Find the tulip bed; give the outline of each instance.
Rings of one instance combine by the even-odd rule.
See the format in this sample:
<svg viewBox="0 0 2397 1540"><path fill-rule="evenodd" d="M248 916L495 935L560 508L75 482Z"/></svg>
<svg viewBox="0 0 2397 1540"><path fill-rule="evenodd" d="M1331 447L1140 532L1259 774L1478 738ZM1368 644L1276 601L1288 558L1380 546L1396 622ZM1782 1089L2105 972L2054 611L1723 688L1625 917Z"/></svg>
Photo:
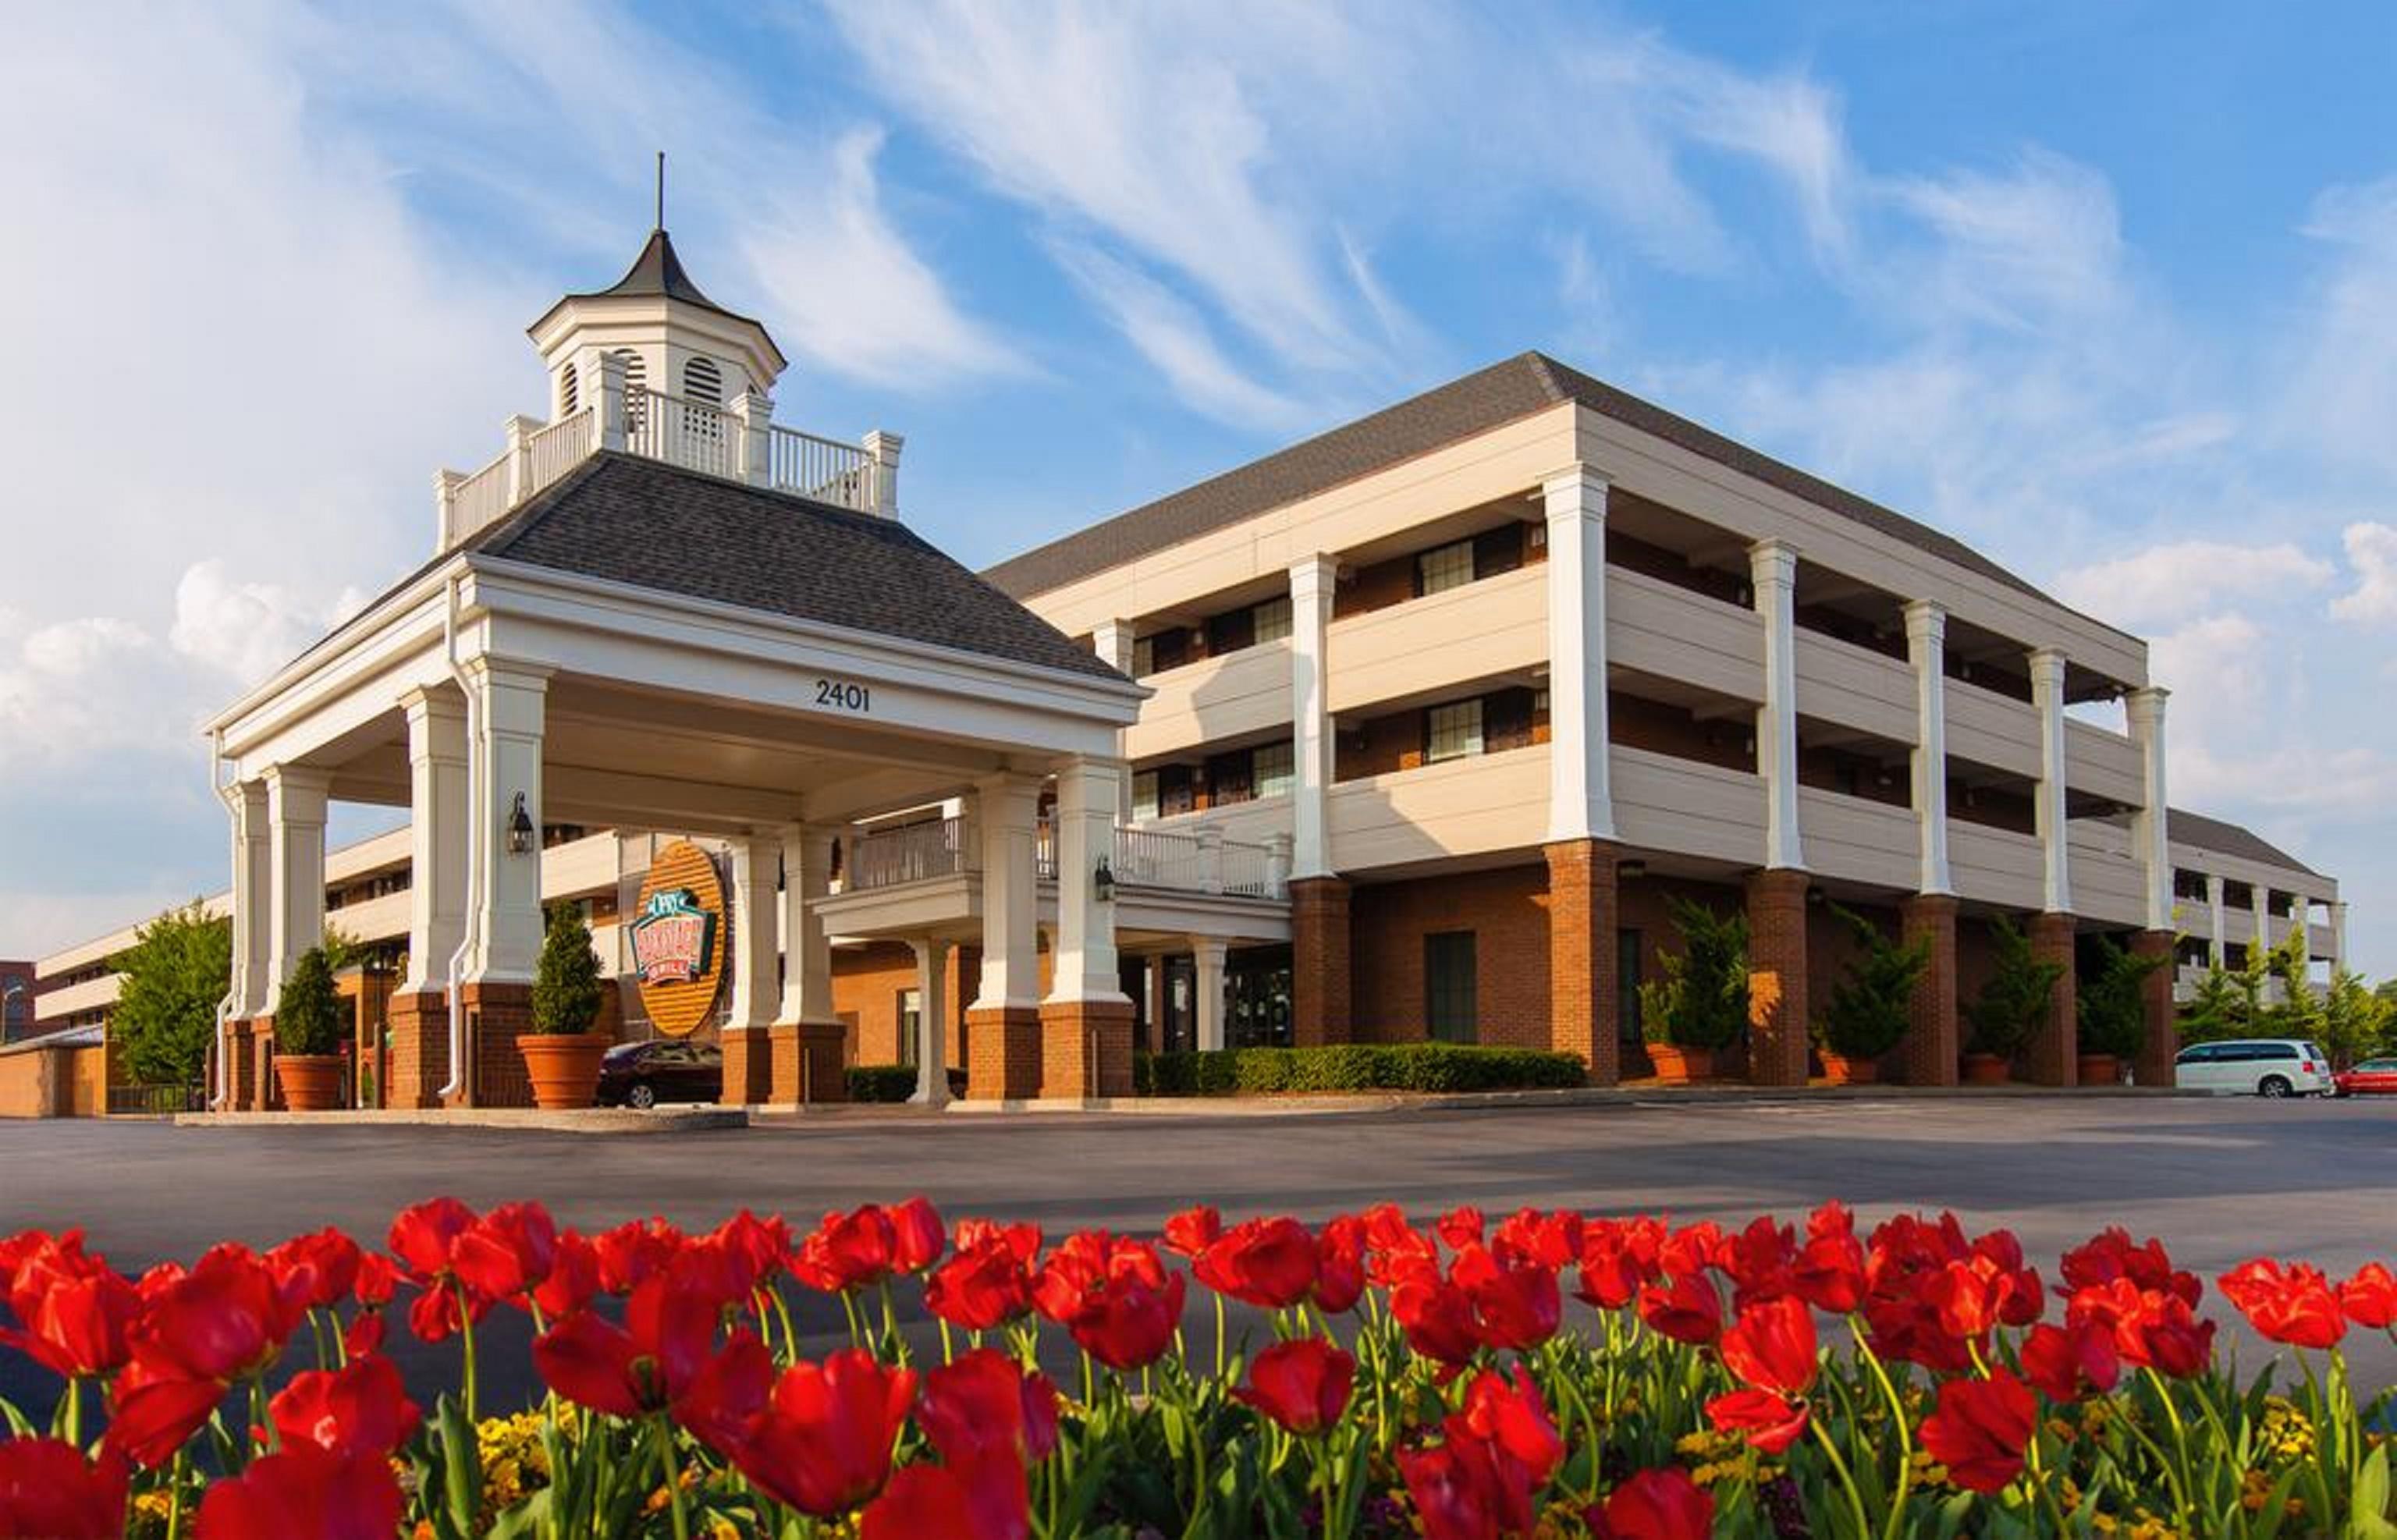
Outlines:
<svg viewBox="0 0 2397 1540"><path fill-rule="evenodd" d="M2242 1383L2218 1355L2203 1284L2155 1243L2109 1229L2042 1273L2007 1232L1971 1236L1952 1218L1895 1217L1861 1235L1843 1208L1738 1228L1525 1211L1493 1223L1464 1209L1420 1226L1388 1205L1316 1226L1188 1210L1153 1239L968 1220L950 1227L921 1199L830 1215L806 1231L744 1212L703 1234L651 1220L584 1236L522 1202L479 1213L442 1198L401 1212L379 1251L330 1229L260 1252L234 1244L127 1279L71 1234L28 1231L0 1243L6 1343L68 1383L47 1429L13 1413L0 1449L0 1534L394 1535L1166 1535L1694 1536L2391 1535L2386 1393L2359 1399L2338 1351L2345 1333L2397 1320L2397 1277L2377 1263L2344 1279L2264 1258L2220 1277L2215 1291L2296 1367ZM479 1404L477 1324L523 1312L543 1399L502 1412ZM384 1351L399 1330L455 1355L456 1378L422 1407ZM803 1355L803 1319L844 1322L848 1345Z"/></svg>

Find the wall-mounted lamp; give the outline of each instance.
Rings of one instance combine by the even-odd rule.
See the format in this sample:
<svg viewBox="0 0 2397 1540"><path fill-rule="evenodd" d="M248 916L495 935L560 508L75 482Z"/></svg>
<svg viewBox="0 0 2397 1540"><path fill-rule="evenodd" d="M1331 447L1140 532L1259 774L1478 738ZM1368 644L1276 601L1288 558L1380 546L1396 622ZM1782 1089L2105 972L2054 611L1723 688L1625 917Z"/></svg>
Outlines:
<svg viewBox="0 0 2397 1540"><path fill-rule="evenodd" d="M1116 880L1107 858L1104 855L1098 860L1092 877L1094 897L1100 903L1112 902L1115 896Z"/></svg>
<svg viewBox="0 0 2397 1540"><path fill-rule="evenodd" d="M1617 862L1616 868L1617 880L1635 880L1645 877L1647 870L1646 861L1640 859L1627 859Z"/></svg>
<svg viewBox="0 0 2397 1540"><path fill-rule="evenodd" d="M520 855L530 853L535 846L535 830L527 810L525 794L519 790L515 795L507 826L507 848L510 853Z"/></svg>
<svg viewBox="0 0 2397 1540"><path fill-rule="evenodd" d="M1825 889L1819 886L1811 886L1806 892L1805 898L1807 904L1821 905L1828 902L1828 895Z"/></svg>

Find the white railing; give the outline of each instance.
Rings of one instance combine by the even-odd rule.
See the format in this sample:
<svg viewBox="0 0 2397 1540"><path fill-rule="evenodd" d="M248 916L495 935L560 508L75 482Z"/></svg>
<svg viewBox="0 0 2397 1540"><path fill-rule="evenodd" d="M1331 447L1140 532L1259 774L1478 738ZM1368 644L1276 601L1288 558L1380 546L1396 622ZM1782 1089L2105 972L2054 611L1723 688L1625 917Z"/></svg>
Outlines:
<svg viewBox="0 0 2397 1540"><path fill-rule="evenodd" d="M1190 832L1118 827L1111 873L1119 883L1192 891L1270 898L1283 897L1281 861L1270 845L1224 839L1213 829Z"/></svg>
<svg viewBox="0 0 2397 1540"><path fill-rule="evenodd" d="M770 434L770 484L777 490L791 492L860 512L876 513L877 504L876 477L878 467L861 447L777 426Z"/></svg>
<svg viewBox="0 0 2397 1540"><path fill-rule="evenodd" d="M843 885L846 891L885 888L975 870L973 826L964 818L951 818L874 831L853 840L849 848Z"/></svg>
<svg viewBox="0 0 2397 1540"><path fill-rule="evenodd" d="M549 487L590 456L597 443L597 415L596 408L587 408L535 431L527 441L531 482L523 494L528 498Z"/></svg>
<svg viewBox="0 0 2397 1540"><path fill-rule="evenodd" d="M512 505L509 455L503 451L496 460L457 483L451 494L449 519L445 544L458 544L505 516Z"/></svg>
<svg viewBox="0 0 2397 1540"><path fill-rule="evenodd" d="M627 449L635 454L711 475L730 476L739 474L740 422L729 410L645 388L627 392Z"/></svg>

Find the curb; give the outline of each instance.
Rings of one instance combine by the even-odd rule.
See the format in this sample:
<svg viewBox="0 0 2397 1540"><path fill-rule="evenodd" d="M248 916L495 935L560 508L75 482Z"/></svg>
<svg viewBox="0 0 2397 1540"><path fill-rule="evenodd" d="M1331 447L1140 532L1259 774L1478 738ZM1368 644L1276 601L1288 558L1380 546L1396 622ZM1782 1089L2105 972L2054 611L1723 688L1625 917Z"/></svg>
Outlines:
<svg viewBox="0 0 2397 1540"><path fill-rule="evenodd" d="M172 1118L176 1127L205 1128L268 1127L285 1129L381 1127L484 1128L597 1135L659 1135L748 1127L751 1119L746 1108L708 1105L648 1109L596 1108L557 1111L526 1108L346 1109L315 1113L257 1112L182 1113Z"/></svg>
<svg viewBox="0 0 2397 1540"><path fill-rule="evenodd" d="M971 1117L1053 1114L1209 1117L1291 1117L1399 1111L1440 1111L1527 1107L1621 1107L1651 1110L1677 1105L1773 1105L1878 1102L2070 1099L2156 1100L2202 1098L2205 1091L2129 1086L2059 1088L2026 1085L1936 1087L1871 1086L1762 1087L1724 1085L1589 1088L1484 1092L1332 1094L1103 1098L1033 1098L1001 1101L952 1101L944 1113Z"/></svg>

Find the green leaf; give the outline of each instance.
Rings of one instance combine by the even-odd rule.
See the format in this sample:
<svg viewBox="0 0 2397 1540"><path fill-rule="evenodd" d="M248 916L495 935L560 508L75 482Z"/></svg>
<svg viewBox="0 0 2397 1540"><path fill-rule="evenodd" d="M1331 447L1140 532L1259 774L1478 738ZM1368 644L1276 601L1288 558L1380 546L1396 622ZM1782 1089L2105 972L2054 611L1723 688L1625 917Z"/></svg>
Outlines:
<svg viewBox="0 0 2397 1540"><path fill-rule="evenodd" d="M458 1401L445 1393L437 1408L446 1514L458 1535L470 1535L475 1533L481 1485L478 1451L474 1430Z"/></svg>

